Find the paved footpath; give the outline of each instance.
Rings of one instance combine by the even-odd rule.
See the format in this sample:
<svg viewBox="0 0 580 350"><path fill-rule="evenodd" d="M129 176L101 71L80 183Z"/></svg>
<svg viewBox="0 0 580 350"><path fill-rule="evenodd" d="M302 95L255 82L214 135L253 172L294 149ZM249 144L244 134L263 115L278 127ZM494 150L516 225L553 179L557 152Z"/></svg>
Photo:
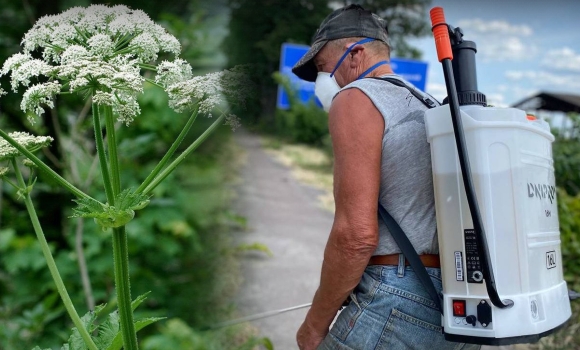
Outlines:
<svg viewBox="0 0 580 350"><path fill-rule="evenodd" d="M242 182L238 185L238 196L233 206L239 214L247 218L248 231L240 233L239 242L248 244L257 243L265 244L273 254L272 258L260 252L245 253L241 262L243 279L236 302L241 315L250 315L302 304L310 303L318 285L323 253L334 215L319 207L317 197L322 192L311 187L297 182L291 175L290 169L280 163L271 156L262 150L259 139L242 129L235 132L235 141L246 151L247 159L241 171ZM271 339L276 350L288 350L297 349L295 335L308 310L302 309L251 322L262 335Z"/></svg>
<svg viewBox="0 0 580 350"><path fill-rule="evenodd" d="M239 214L247 218L248 231L239 233L238 243L260 243L266 245L273 254L272 258L260 252L246 252L241 260L243 280L236 302L241 315L251 315L298 305L309 303L318 285L324 248L332 223L333 215L319 206L317 198L322 192L309 186L297 182L291 175L291 170L263 151L258 137L242 129L235 132L235 142L246 151L247 159L241 170L241 182L237 188L238 196L233 206ZM276 350L296 350L295 334L308 309L302 309L251 322L261 335L271 339ZM490 350L499 348L483 347Z"/></svg>

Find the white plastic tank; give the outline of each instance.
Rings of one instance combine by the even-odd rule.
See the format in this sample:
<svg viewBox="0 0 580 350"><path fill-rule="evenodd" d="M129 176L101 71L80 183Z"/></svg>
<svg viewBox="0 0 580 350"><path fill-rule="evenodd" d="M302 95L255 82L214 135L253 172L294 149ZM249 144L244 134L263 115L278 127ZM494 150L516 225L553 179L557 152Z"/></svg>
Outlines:
<svg viewBox="0 0 580 350"><path fill-rule="evenodd" d="M438 235L443 281L443 302L444 314L442 322L446 338L457 341L485 344L504 344L530 342L564 324L571 315L567 286L563 276L555 181L551 145L554 139L547 122L527 116L525 112L517 109L474 106L461 106L462 120L474 184L485 230L498 293L501 299L510 299L515 303L512 308L500 309L492 305L487 294L481 271L469 208L465 194L448 104L426 111L425 122L428 140L431 147Z"/></svg>

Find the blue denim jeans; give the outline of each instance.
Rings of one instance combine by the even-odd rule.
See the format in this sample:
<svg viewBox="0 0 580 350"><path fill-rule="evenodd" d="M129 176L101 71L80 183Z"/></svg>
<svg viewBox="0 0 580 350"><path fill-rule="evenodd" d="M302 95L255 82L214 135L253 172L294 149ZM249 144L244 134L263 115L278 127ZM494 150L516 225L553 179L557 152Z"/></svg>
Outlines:
<svg viewBox="0 0 580 350"><path fill-rule="evenodd" d="M320 350L419 350L423 349L436 350L478 350L480 345L465 344L446 341L442 333L441 316L434 303L411 268L400 263L399 266L367 266L360 282L351 295L351 302L340 313L327 336L318 348ZM442 286L440 269L426 268L437 290L441 290Z"/></svg>

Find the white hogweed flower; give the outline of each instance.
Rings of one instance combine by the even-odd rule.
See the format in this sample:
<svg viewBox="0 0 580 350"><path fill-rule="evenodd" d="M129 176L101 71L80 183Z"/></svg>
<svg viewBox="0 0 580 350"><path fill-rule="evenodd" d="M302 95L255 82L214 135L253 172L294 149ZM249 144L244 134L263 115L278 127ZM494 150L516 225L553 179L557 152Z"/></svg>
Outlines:
<svg viewBox="0 0 580 350"><path fill-rule="evenodd" d="M44 110L41 105L46 105L50 108L54 108L54 101L53 103L54 96L60 92L61 86L58 82L47 82L47 83L32 85L24 94L21 103L21 109L27 113L30 122L34 123L33 115L39 116L43 114Z"/></svg>
<svg viewBox="0 0 580 350"><path fill-rule="evenodd" d="M140 10L133 10L123 5L110 7L105 5L92 5L86 8L75 7L56 15L45 16L39 19L25 35L22 41L23 51L12 56L5 62L0 72L0 76L11 74L11 86L15 93L20 85L26 88L20 108L30 116L40 116L44 111L41 104L53 108L53 98L60 93L56 88L64 89L68 92L77 92L87 96L93 96L93 100L96 104L111 106L119 121L128 124L141 112L136 98L142 92L145 79L141 74L142 65L155 60L161 53L180 54L181 47L177 39L168 33L164 28L152 21L146 13ZM182 67L183 71L180 76L187 80L191 76L186 67ZM178 82L179 76L168 76L164 79L173 83ZM33 58L31 54L35 50L40 51L42 59ZM184 60L177 59L176 65L185 66ZM30 86L34 79L42 83Z"/></svg>
<svg viewBox="0 0 580 350"><path fill-rule="evenodd" d="M229 125L231 127L232 131L234 131L240 127L241 127L241 123L240 118L233 114L230 114L225 117L225 125Z"/></svg>
<svg viewBox="0 0 580 350"><path fill-rule="evenodd" d="M24 147L31 152L34 152L44 147L48 147L53 140L53 138L49 136L34 136L29 134L25 132L14 132L7 134L12 138L19 144ZM9 160L21 155L19 151L11 145L4 139L0 139L0 161Z"/></svg>
<svg viewBox="0 0 580 350"><path fill-rule="evenodd" d="M7 167L0 167L0 178L2 178L9 172L9 168Z"/></svg>
<svg viewBox="0 0 580 350"><path fill-rule="evenodd" d="M186 80L190 79L193 77L191 65L182 59L177 59L171 62L164 60L157 67L157 74L155 78L155 82L165 87Z"/></svg>
<svg viewBox="0 0 580 350"><path fill-rule="evenodd" d="M211 118L213 109L220 107L236 105L244 105L246 100L249 98L252 92L252 85L242 67L234 67L233 69L210 73L203 76L197 76L187 80L171 84L167 88L170 107L177 112L182 112L192 108L196 103L199 104L199 113L206 114Z"/></svg>

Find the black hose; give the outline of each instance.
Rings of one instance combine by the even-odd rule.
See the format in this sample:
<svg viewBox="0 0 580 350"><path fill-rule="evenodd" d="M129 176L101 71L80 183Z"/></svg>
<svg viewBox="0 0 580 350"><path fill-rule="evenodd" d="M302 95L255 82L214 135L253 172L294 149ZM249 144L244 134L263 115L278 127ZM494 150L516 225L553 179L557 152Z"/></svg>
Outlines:
<svg viewBox="0 0 580 350"><path fill-rule="evenodd" d="M452 63L450 59L443 59L442 62L446 86L449 100L449 104L460 165L467 199L469 206L476 235L477 246L486 286L487 292L493 305L499 308L509 308L513 306L513 301L508 299L502 301L498 295L491 263L486 237L473 183L465 139L461 116L453 72Z"/></svg>

